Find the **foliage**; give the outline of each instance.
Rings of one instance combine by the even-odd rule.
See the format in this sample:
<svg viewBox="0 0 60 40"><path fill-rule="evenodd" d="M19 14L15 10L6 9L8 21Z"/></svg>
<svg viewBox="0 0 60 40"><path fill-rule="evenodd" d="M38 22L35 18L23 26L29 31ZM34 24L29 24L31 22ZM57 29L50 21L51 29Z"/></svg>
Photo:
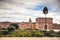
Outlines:
<svg viewBox="0 0 60 40"><path fill-rule="evenodd" d="M60 37L60 31L56 33L57 35L55 36Z"/></svg>
<svg viewBox="0 0 60 40"><path fill-rule="evenodd" d="M19 28L18 24L14 23L13 23L9 25L15 27L15 29L18 29Z"/></svg>
<svg viewBox="0 0 60 40"><path fill-rule="evenodd" d="M13 27L8 27L7 30L8 32L12 32L16 29Z"/></svg>
<svg viewBox="0 0 60 40"><path fill-rule="evenodd" d="M0 31L0 37L47 37L45 36L50 37L60 37L60 30L59 32L55 32L51 30L50 31L40 30L36 30L32 29L30 30L16 30L10 33L7 31Z"/></svg>
<svg viewBox="0 0 60 40"><path fill-rule="evenodd" d="M56 32L53 31L53 30L51 30L49 31L48 32L49 35L46 35L50 37L55 37L56 36Z"/></svg>

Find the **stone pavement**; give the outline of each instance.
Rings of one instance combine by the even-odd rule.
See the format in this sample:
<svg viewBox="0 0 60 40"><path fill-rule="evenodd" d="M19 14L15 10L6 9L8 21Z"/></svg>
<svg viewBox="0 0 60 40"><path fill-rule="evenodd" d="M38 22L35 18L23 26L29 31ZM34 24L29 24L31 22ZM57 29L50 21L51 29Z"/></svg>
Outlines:
<svg viewBox="0 0 60 40"><path fill-rule="evenodd" d="M0 37L0 40L60 40L60 37Z"/></svg>

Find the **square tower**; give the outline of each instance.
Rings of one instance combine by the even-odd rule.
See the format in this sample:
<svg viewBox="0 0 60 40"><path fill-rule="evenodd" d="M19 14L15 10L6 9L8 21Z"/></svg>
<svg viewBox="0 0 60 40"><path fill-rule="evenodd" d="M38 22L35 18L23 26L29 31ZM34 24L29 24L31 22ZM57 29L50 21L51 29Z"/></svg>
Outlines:
<svg viewBox="0 0 60 40"><path fill-rule="evenodd" d="M36 18L36 29L40 29L44 30L45 26L45 18ZM46 21L47 29L52 29L53 25L53 19L51 18L46 18Z"/></svg>

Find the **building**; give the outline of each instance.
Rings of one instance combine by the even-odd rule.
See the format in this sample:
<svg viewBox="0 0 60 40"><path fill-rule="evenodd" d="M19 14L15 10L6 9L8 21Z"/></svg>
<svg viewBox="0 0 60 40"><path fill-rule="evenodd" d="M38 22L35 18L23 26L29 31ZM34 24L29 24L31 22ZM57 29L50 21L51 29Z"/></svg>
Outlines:
<svg viewBox="0 0 60 40"><path fill-rule="evenodd" d="M0 28L5 28L10 27L8 26L12 23L10 22L0 22Z"/></svg>
<svg viewBox="0 0 60 40"><path fill-rule="evenodd" d="M38 17L40 18L36 18L35 22L32 22L31 18L30 17L29 22L21 22L17 23L16 21L17 25L18 23L19 29L39 29L44 30L45 26L45 18L44 18ZM54 24L53 22L53 18L46 18L47 29L50 30L56 29L60 29L60 24ZM9 27L12 22L0 22L0 28L5 28Z"/></svg>
<svg viewBox="0 0 60 40"><path fill-rule="evenodd" d="M45 25L45 18L36 18L36 28L39 29L43 29L44 31ZM52 29L53 25L53 19L51 18L46 18L47 29Z"/></svg>

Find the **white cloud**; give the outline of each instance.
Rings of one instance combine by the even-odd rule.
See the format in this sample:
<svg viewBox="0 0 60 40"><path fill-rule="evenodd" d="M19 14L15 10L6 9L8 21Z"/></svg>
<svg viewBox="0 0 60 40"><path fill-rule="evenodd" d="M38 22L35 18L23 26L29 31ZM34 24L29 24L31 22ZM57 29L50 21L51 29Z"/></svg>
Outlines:
<svg viewBox="0 0 60 40"><path fill-rule="evenodd" d="M0 18L1 20L0 21L14 21L12 22L16 21L14 22L19 21L28 21L29 18L32 18L33 21L35 21L35 18L40 17L44 17L44 13L43 15L42 10L35 11L35 10L28 9L26 8L31 8L32 6L32 8L38 5L42 5L48 3L50 3L50 7L54 7L52 10L52 11L56 9L58 7L56 1L57 0L7 0L9 1L5 0L1 2L0 3L1 7L0 5L0 12L1 10L0 14ZM54 24L55 22L58 23L59 23L60 19L59 18L60 16L54 16L58 13L56 12L48 12L50 13L46 16L49 17L55 18L54 19ZM57 20L58 22L56 22L56 18ZM55 5L56 2L56 7ZM52 3L54 4L51 4Z"/></svg>

